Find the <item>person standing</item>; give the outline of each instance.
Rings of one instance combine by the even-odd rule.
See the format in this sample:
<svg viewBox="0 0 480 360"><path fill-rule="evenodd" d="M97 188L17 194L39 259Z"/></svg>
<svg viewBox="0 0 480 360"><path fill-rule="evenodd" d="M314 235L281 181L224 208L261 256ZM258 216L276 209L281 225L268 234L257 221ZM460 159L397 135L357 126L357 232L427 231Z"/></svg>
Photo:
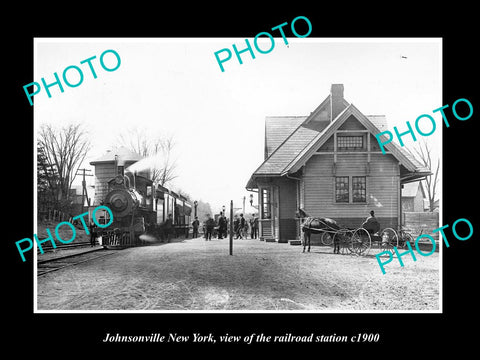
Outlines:
<svg viewBox="0 0 480 360"><path fill-rule="evenodd" d="M253 239L257 239L258 225L258 217L257 219L255 212L253 215L252 213L252 218L250 219L251 233L251 238Z"/></svg>
<svg viewBox="0 0 480 360"><path fill-rule="evenodd" d="M226 229L226 219L221 211L218 219L218 223L219 227L218 232L218 239L222 239Z"/></svg>
<svg viewBox="0 0 480 360"><path fill-rule="evenodd" d="M91 247L94 247L95 245L97 235L96 230L96 226L92 220L90 223L89 231L90 233L90 243Z"/></svg>
<svg viewBox="0 0 480 360"><path fill-rule="evenodd" d="M210 214L207 214L207 219L205 224L206 226L206 233L205 240L211 241L212 234L215 224L215 220L212 218L211 218Z"/></svg>
<svg viewBox="0 0 480 360"><path fill-rule="evenodd" d="M245 235L245 229L246 221L242 214L240 214L240 221L239 225L240 229L240 238L243 239L243 235Z"/></svg>
<svg viewBox="0 0 480 360"><path fill-rule="evenodd" d="M240 228L239 220L237 215L235 215L234 220L233 226L234 228L234 232L236 236L236 238L237 240L240 236L240 232L239 234Z"/></svg>
<svg viewBox="0 0 480 360"><path fill-rule="evenodd" d="M166 237L167 243L169 243L173 225L172 214L168 214L168 216L165 222L164 223L164 233Z"/></svg>
<svg viewBox="0 0 480 360"><path fill-rule="evenodd" d="M197 216L195 216L195 218L193 222L192 221L193 233L193 238L197 238L198 236L199 221Z"/></svg>

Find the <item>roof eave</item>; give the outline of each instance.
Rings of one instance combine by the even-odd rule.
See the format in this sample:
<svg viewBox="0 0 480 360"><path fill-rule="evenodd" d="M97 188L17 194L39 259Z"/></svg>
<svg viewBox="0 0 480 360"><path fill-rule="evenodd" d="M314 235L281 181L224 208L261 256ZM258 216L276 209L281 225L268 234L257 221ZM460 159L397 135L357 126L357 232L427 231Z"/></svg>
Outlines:
<svg viewBox="0 0 480 360"><path fill-rule="evenodd" d="M400 178L400 182L406 184L404 183L409 183L422 180L429 176L433 174L429 171L419 171L417 172L409 173L405 175Z"/></svg>

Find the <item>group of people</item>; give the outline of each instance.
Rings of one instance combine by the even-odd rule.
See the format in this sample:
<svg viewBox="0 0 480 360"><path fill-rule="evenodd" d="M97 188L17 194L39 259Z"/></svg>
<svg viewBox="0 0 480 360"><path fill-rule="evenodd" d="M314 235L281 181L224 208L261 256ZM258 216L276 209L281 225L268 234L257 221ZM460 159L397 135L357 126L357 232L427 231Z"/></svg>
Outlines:
<svg viewBox="0 0 480 360"><path fill-rule="evenodd" d="M208 213L206 219L203 223L204 239L209 242L217 229L216 233L218 240L228 236L228 219L221 211L216 222ZM237 239L247 238L248 230L250 227L250 233L251 239L256 239L258 236L258 218L256 214L252 214L252 218L247 221L241 213L239 218L236 214L233 223L233 232ZM197 238L200 224L197 216L192 223L193 233L193 238Z"/></svg>
<svg viewBox="0 0 480 360"><path fill-rule="evenodd" d="M248 230L250 227L250 235L251 239L256 239L258 236L258 217L254 214L252 214L252 218L248 222L241 213L239 218L236 214L234 220L233 226L234 230L234 234L236 235L236 239L240 239L247 238Z"/></svg>

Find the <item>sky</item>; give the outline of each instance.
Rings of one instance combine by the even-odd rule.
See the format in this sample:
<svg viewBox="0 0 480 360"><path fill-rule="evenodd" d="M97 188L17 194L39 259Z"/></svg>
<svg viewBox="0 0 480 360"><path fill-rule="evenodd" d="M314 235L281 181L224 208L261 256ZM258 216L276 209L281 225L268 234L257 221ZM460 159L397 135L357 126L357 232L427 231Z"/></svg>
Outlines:
<svg viewBox="0 0 480 360"><path fill-rule="evenodd" d="M152 136L166 136L174 138L177 176L170 187L190 194L191 198L210 202L214 214L233 199L235 207L242 207L242 197L251 195L244 187L252 174L263 161L264 147L264 122L266 116L290 115L307 116L329 95L331 83L343 83L345 100L355 105L364 115L386 115L390 131L394 126L406 130L406 120L413 125L420 114L429 114L437 120L437 131L426 139L433 147L437 157L441 151L441 115L431 111L442 106L442 44L439 38L403 39L289 38L287 47L282 38L275 38L275 46L269 54L261 54L254 49L255 59L247 52L242 54L243 65L234 56L223 64L225 71L221 71L213 53L225 48L232 50L232 43L243 49L245 38L100 38L36 38L35 43L34 80L40 83L43 77L47 84L54 81L54 71L61 79L65 67L76 65L83 71L83 81L77 88L65 86L62 94L57 86L50 87L51 99L43 89L34 98L34 122L36 128L45 123L61 126L70 123L82 123L88 130L92 147L81 167L92 168L88 163L98 158L115 145L119 135L136 128L144 130ZM117 70L108 72L101 67L99 60L101 53L111 49L119 54L121 63ZM107 67L116 66L116 59L110 52L104 58ZM88 66L80 61L96 56L91 62L97 75L95 80ZM75 70L68 70L68 80L73 83L78 82ZM404 138L406 148L416 144ZM259 47L266 49L270 43L260 43Z"/></svg>

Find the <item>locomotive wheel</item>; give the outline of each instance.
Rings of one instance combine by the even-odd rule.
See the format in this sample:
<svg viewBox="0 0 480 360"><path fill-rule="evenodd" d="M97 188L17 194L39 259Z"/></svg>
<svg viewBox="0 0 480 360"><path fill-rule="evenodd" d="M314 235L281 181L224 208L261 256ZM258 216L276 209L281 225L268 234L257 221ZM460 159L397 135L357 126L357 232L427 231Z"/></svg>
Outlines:
<svg viewBox="0 0 480 360"><path fill-rule="evenodd" d="M354 252L359 255L364 255L368 254L368 252L371 246L371 237L369 233L366 229L362 228L359 228L353 232L352 239L352 244L353 252Z"/></svg>
<svg viewBox="0 0 480 360"><path fill-rule="evenodd" d="M398 247L399 241L399 239L397 233L394 229L390 228L387 228L382 231L380 235L381 239L381 247L382 251L388 251L392 253L394 252L393 248Z"/></svg>

